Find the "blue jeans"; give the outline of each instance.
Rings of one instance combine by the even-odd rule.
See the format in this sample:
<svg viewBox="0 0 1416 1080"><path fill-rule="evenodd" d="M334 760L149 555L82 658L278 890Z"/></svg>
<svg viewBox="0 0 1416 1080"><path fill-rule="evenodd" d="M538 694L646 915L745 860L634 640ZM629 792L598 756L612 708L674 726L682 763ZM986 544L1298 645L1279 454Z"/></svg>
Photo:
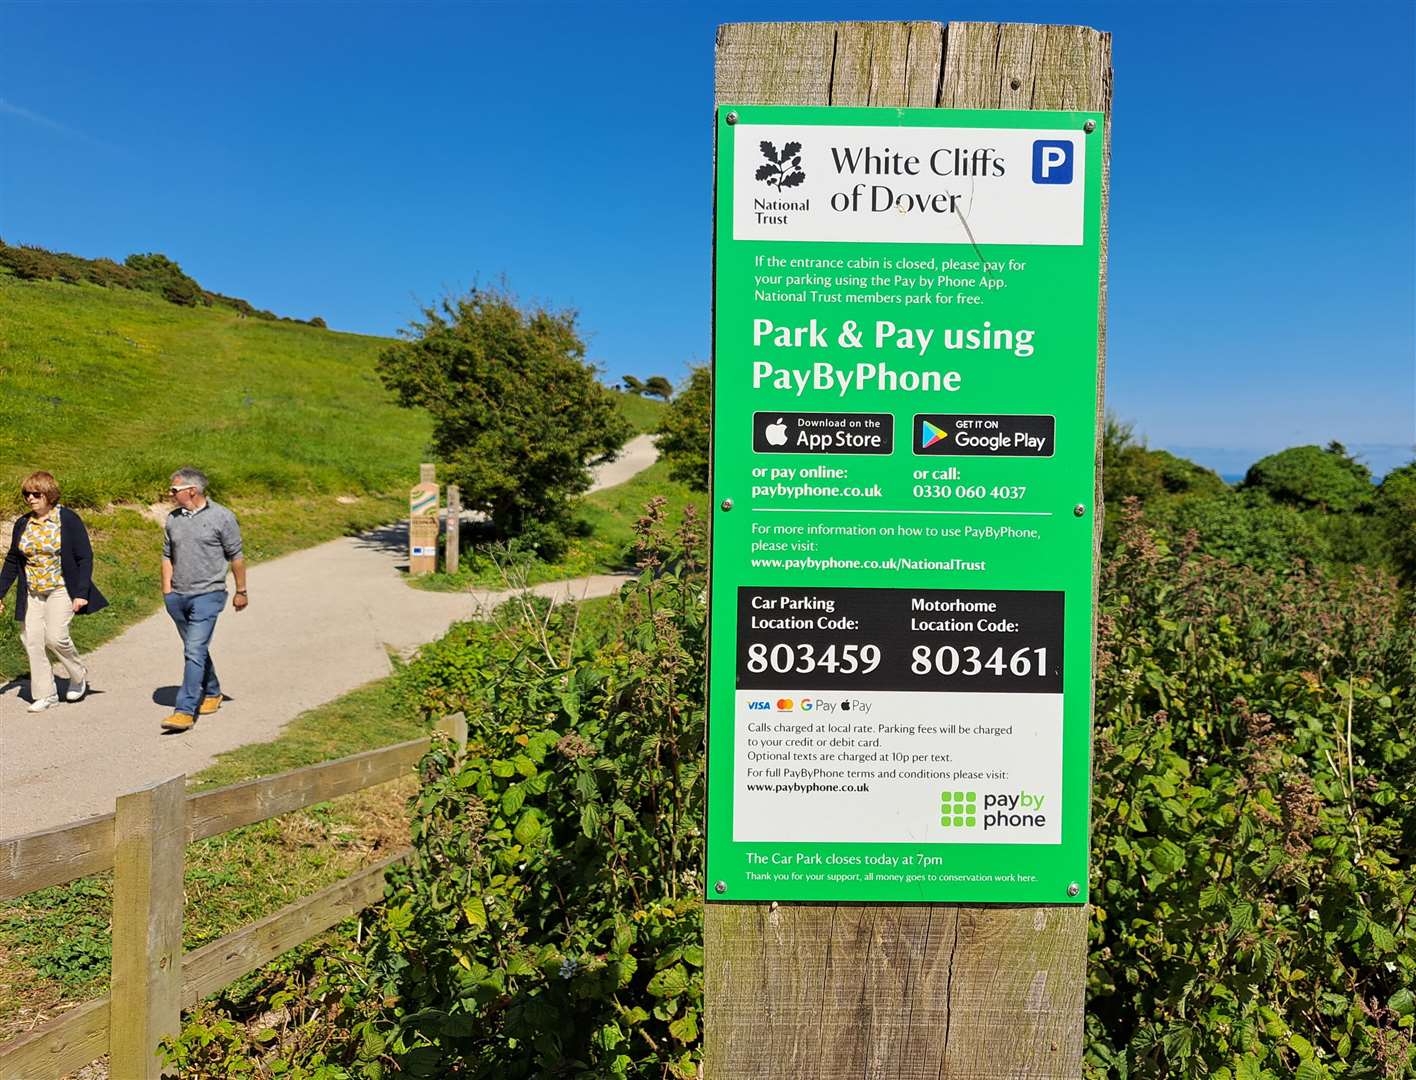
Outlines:
<svg viewBox="0 0 1416 1080"><path fill-rule="evenodd" d="M227 593L224 589L197 595L183 595L173 592L164 596L165 607L175 624L183 642L184 660L183 681L176 698L174 712L195 716L203 698L219 696L221 692L219 681L208 651L217 620L227 601Z"/></svg>

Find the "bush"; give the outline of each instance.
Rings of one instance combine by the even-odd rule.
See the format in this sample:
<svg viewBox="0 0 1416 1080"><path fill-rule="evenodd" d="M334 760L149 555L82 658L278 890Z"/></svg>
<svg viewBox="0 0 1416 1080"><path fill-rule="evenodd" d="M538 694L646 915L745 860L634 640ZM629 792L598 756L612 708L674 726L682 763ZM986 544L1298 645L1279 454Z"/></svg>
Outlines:
<svg viewBox="0 0 1416 1080"><path fill-rule="evenodd" d="M1360 573L1341 583L1313 569L1265 573L1157 541L1132 502L1117 550L1103 568L1094 749L1093 857L1096 877L1089 968L1088 1077L1368 1078L1409 1076L1416 1062L1410 1031L1416 1007L1416 928L1409 918L1416 886L1416 813L1407 794L1416 786L1416 757L1411 748L1414 626L1388 577Z"/></svg>
<svg viewBox="0 0 1416 1080"><path fill-rule="evenodd" d="M1416 460L1387 474L1379 487L1375 501L1375 511L1394 563L1408 585L1416 585Z"/></svg>
<svg viewBox="0 0 1416 1080"><path fill-rule="evenodd" d="M656 1078L696 1076L702 991L703 738L704 617L701 531L690 514L676 538L666 535L658 499L638 528L643 577L626 590L609 619L591 633L529 600L493 642L439 647L430 661L427 704L434 713L458 704L469 710L469 752L460 762L446 745L425 758L413 832L416 859L393 875L386 908L371 932L370 968L379 996L397 1002L370 1028L401 1069L415 1076L461 1075L501 1080L562 1075Z"/></svg>
<svg viewBox="0 0 1416 1080"><path fill-rule="evenodd" d="M1363 511L1369 508L1374 494L1370 471L1350 456L1342 445L1335 442L1325 449L1312 445L1289 448L1264 458L1250 467L1242 484L1242 489L1261 491L1277 502L1302 508L1313 508L1333 512Z"/></svg>
<svg viewBox="0 0 1416 1080"><path fill-rule="evenodd" d="M521 308L507 292L475 289L465 297L425 310L423 322L412 324L409 340L388 347L379 358L380 375L404 407L424 407L433 419L433 450L448 481L460 485L464 506L486 512L501 537L517 537L536 526L542 557L554 557L563 543L571 517L568 498L589 488L589 465L611 459L632 433L610 393L595 379L595 369L585 361L574 313Z"/></svg>
<svg viewBox="0 0 1416 1080"><path fill-rule="evenodd" d="M709 483L712 380L709 367L697 366L692 369L688 382L667 408L657 430L659 454L669 463L671 479L687 484L694 491L707 492Z"/></svg>
<svg viewBox="0 0 1416 1080"><path fill-rule="evenodd" d="M183 272L178 263L159 253L130 254L123 265L136 273L139 288L159 294L170 302L184 306L210 305L210 301L196 281Z"/></svg>

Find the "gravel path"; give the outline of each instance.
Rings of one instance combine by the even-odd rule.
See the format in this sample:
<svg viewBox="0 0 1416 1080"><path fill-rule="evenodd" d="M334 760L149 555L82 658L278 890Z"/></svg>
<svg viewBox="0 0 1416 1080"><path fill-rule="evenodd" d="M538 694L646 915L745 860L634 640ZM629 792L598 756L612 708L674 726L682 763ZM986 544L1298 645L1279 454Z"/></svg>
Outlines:
<svg viewBox="0 0 1416 1080"><path fill-rule="evenodd" d="M218 754L246 744L273 740L293 717L390 672L389 651L406 652L442 636L453 622L473 617L509 596L502 592L440 593L409 589L399 568L407 562L407 525L401 523L355 537L343 538L249 568L250 606L240 614L228 607L219 620L211 651L228 700L217 714L203 718L186 734L163 734L158 724L170 711L181 672L180 642L168 616L161 610L86 657L93 689L85 701L30 715L15 683L0 691L0 837L26 833L113 811L116 795L208 766ZM596 488L617 485L655 461L655 450L647 436L628 443L619 461L598 469ZM532 591L560 600L611 594L628 578L602 575L539 586Z"/></svg>

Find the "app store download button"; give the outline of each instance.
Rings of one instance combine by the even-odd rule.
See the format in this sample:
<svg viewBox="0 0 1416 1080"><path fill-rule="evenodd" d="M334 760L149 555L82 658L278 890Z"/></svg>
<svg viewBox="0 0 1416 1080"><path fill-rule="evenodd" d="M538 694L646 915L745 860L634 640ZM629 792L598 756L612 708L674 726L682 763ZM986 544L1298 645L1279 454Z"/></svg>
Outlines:
<svg viewBox="0 0 1416 1080"><path fill-rule="evenodd" d="M1055 418L1049 415L967 414L915 414L913 422L913 451L915 455L934 456L1042 457L1052 457L1055 449Z"/></svg>
<svg viewBox="0 0 1416 1080"><path fill-rule="evenodd" d="M756 412L753 416L753 450L758 453L889 455L893 449L893 415L885 413L766 412Z"/></svg>

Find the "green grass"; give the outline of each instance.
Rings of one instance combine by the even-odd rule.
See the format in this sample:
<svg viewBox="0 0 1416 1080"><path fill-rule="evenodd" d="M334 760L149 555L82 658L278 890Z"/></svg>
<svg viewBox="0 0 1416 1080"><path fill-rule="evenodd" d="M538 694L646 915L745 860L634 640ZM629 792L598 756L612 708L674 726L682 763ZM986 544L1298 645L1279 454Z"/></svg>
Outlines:
<svg viewBox="0 0 1416 1080"><path fill-rule="evenodd" d="M52 282L26 282L0 274L0 417L0 520L19 514L18 481L39 467L57 475L66 505L80 508L95 542L95 580L112 602L109 610L73 621L73 637L82 651L93 648L157 608L161 529L140 510L164 496L170 472L184 464L199 465L212 477L212 496L232 506L241 518L248 559L258 561L382 523L406 513L406 489L415 479L431 427L423 414L394 407L378 380L373 365L384 340L239 317L228 309L183 309L150 294ZM10 594L0 626L0 682L27 670Z"/></svg>
<svg viewBox="0 0 1416 1080"><path fill-rule="evenodd" d="M668 404L659 400L621 391L614 391L622 413L638 433L649 433L656 429Z"/></svg>
<svg viewBox="0 0 1416 1080"><path fill-rule="evenodd" d="M692 492L687 486L669 479L669 465L661 460L622 484L586 495L578 500L577 513L585 534L574 538L563 556L552 562L532 561L525 585L629 569L634 522L641 516L645 504L656 495L667 499L668 521L677 526L685 506L692 504L705 517L708 503L705 494ZM470 588L503 588L506 581L487 548L466 551L463 566L457 575L438 573L409 580L415 587L435 591L458 591Z"/></svg>
<svg viewBox="0 0 1416 1080"><path fill-rule="evenodd" d="M0 426L0 489L8 503L23 474L40 467L57 474L70 506L101 507L113 502L149 503L164 494L168 475L181 464L198 464L211 475L215 498L234 501L253 492L355 494L398 489L410 483L429 437L430 425L420 412L395 407L376 376L374 362L386 340L241 317L228 309L183 309L150 294L0 277L0 414L17 421Z"/></svg>
<svg viewBox="0 0 1416 1080"><path fill-rule="evenodd" d="M81 651L91 650L160 607L157 585L162 530L140 510L164 496L169 475L181 465L196 464L210 474L213 497L233 507L241 521L248 560L260 561L406 516L406 490L415 480L432 428L422 411L396 408L377 378L374 361L388 340L240 317L228 308L193 309L176 306L151 294L53 282L26 282L0 272L0 436L0 525L24 510L18 499L19 480L36 468L56 474L67 505L80 509L95 541L95 579L112 604L106 611L74 620L72 634ZM14 592L0 621L0 684L28 670L13 612ZM641 432L656 425L664 403L627 394L616 395L626 415Z"/></svg>
<svg viewBox="0 0 1416 1080"><path fill-rule="evenodd" d="M188 950L220 937L336 881L407 843L406 801L416 784L410 777L198 842L187 847L184 945ZM56 1005L90 999L106 992L109 973L112 875L106 872L0 904L0 1041L26 1028L37 1012L51 1013ZM193 790L222 786L380 747L426 734L426 726L407 710L394 678L386 677L296 718L275 741L231 750L189 781Z"/></svg>

